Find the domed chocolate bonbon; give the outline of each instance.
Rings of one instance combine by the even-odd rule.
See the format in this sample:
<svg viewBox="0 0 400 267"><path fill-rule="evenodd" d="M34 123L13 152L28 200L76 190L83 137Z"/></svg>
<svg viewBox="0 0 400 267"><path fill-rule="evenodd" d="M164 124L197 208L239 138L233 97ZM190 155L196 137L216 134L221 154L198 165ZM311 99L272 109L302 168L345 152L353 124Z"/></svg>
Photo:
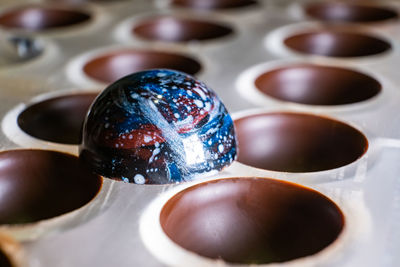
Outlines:
<svg viewBox="0 0 400 267"><path fill-rule="evenodd" d="M138 184L165 184L191 180L200 175L219 170L228 165L236 158L236 143L233 123L231 118L223 104L214 92L201 82L189 75L181 72L169 70L149 70L132 74L117 81L102 92L93 104L85 120L83 131L83 139L80 149L80 158L92 167L97 173L110 178Z"/></svg>

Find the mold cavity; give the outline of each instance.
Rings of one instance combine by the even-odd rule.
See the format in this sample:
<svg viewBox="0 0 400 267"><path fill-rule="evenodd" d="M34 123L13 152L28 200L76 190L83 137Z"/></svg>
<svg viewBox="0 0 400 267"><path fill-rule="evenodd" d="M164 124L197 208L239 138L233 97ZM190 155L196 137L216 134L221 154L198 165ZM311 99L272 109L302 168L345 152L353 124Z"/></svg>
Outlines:
<svg viewBox="0 0 400 267"><path fill-rule="evenodd" d="M353 70L335 67L323 66L308 64L299 64L291 66L284 67L263 73L256 78L255 83L257 89L267 95L280 100L311 105L340 105L360 102L371 98L375 96L381 91L381 87L380 83L371 77Z"/></svg>
<svg viewBox="0 0 400 267"><path fill-rule="evenodd" d="M9 28L17 28L32 31L37 31L70 26L82 23L87 21L92 17L88 13L76 10L37 6L26 6L17 8L7 11L0 15L0 25Z"/></svg>
<svg viewBox="0 0 400 267"><path fill-rule="evenodd" d="M170 16L161 16L145 20L138 24L132 29L133 33L145 39L169 42L176 42L199 41L208 40L226 36L234 32L231 28L221 25L200 20L179 18Z"/></svg>
<svg viewBox="0 0 400 267"><path fill-rule="evenodd" d="M85 64L83 68L85 73L89 76L105 83L111 83L131 73L148 69L155 69L164 68L182 71L192 75L198 73L202 66L195 60L189 57L177 54L153 51L127 50L121 50L116 52L101 55L91 60Z"/></svg>
<svg viewBox="0 0 400 267"><path fill-rule="evenodd" d="M328 2L321 2L319 3L313 3L306 6L305 9L306 14L310 16L319 20L331 22L374 22L381 21L398 18L397 12L388 8L373 6L354 4L350 3Z"/></svg>
<svg viewBox="0 0 400 267"><path fill-rule="evenodd" d="M33 104L29 106L19 114L17 121L18 125L23 131L32 136L42 140L65 144L79 144L81 139L81 128L87 112L91 104L97 95L97 93L84 93L61 96L52 98Z"/></svg>
<svg viewBox="0 0 400 267"><path fill-rule="evenodd" d="M1 194L0 211L0 224L13 224L30 223L58 216L79 208L91 201L96 196L100 189L102 184L101 177L95 175L79 162L77 157L59 152L42 150L9 150L0 153L0 188Z"/></svg>
<svg viewBox="0 0 400 267"><path fill-rule="evenodd" d="M391 45L385 41L368 35L356 33L344 32L329 30L318 31L298 34L289 37L284 40L285 45L294 50L301 53L325 56L334 57L361 57L379 54L387 51L391 49Z"/></svg>
<svg viewBox="0 0 400 267"><path fill-rule="evenodd" d="M200 1L196 0L174 0L172 1L173 5L191 8L198 9L223 9L238 8L250 6L257 4L257 1L253 0L204 0Z"/></svg>
<svg viewBox="0 0 400 267"><path fill-rule="evenodd" d="M268 170L286 172L312 172L328 170L344 166L353 162L360 158L368 150L368 142L365 136L360 132L354 128L341 122L326 118L309 114L282 112L275 113L264 113L252 115L235 120L235 127L238 143L238 161L244 164L255 167Z"/></svg>
<svg viewBox="0 0 400 267"><path fill-rule="evenodd" d="M324 249L337 239L345 224L343 215L339 208L330 199L315 191L292 183L264 178L229 178L202 183L188 188L173 196L162 208L160 216L160 222L163 230L172 240L182 247L202 256L234 263L245 264L263 264L275 262L284 262L314 254Z"/></svg>

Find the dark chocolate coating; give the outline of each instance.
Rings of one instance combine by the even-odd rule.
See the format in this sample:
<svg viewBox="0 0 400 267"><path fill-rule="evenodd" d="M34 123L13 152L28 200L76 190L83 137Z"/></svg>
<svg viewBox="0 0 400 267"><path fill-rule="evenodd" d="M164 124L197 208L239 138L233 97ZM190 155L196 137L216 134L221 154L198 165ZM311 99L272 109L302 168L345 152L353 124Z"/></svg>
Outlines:
<svg viewBox="0 0 400 267"><path fill-rule="evenodd" d="M147 69L164 68L182 71L192 75L198 73L202 66L195 60L189 57L177 54L154 51L136 50L130 49L132 50L122 50L115 52L102 55L91 60L84 65L84 72L91 77L106 83L111 83L129 74Z"/></svg>
<svg viewBox="0 0 400 267"><path fill-rule="evenodd" d="M101 177L93 174L86 166L81 164L77 157L67 154L53 151L39 150L9 150L0 153L0 189L2 201L0 203L0 224L10 224L29 223L61 215L79 208L91 201L97 194L101 187L102 182Z"/></svg>
<svg viewBox="0 0 400 267"><path fill-rule="evenodd" d="M329 246L339 236L345 223L343 214L333 202L318 192L295 184L271 179L259 178L230 178L202 183L191 187L173 196L164 206L160 215L160 222L163 230L174 242L186 249L206 257L217 259L222 259L228 262L244 264L263 264L275 262L283 262L314 254Z"/></svg>
<svg viewBox="0 0 400 267"><path fill-rule="evenodd" d="M385 52L391 49L391 45L387 42L381 39L371 36L363 34L337 31L333 30L322 30L306 33L300 33L289 37L284 40L285 45L294 50L301 53L325 56L334 57L359 57L375 55Z"/></svg>
<svg viewBox="0 0 400 267"><path fill-rule="evenodd" d="M92 105L84 123L83 132L83 140L80 146L80 158L88 164L97 173L108 178L139 184L159 184L176 183L193 180L207 173L221 170L232 163L236 156L236 142L233 121L225 107L216 94L202 82L185 73L163 69L154 69L135 73L127 76L112 84L102 92Z"/></svg>
<svg viewBox="0 0 400 267"><path fill-rule="evenodd" d="M135 26L132 30L133 33L143 38L150 40L155 40L169 42L177 42L200 41L218 38L232 34L233 30L226 26L195 19L186 19L170 16L160 16L143 21Z"/></svg>
<svg viewBox="0 0 400 267"><path fill-rule="evenodd" d="M0 25L9 28L18 28L33 31L37 31L74 25L88 21L91 17L91 15L85 12L71 9L72 10L30 5L28 6L12 9L0 15Z"/></svg>
<svg viewBox="0 0 400 267"><path fill-rule="evenodd" d="M13 265L7 255L1 250L0 251L0 267L13 267Z"/></svg>
<svg viewBox="0 0 400 267"><path fill-rule="evenodd" d="M381 84L373 78L362 73L348 69L327 66L323 66L308 64L297 64L289 66L278 68L264 73L257 77L255 84L258 90L267 95L276 98L280 100L311 105L340 105L360 102L371 98L377 95L381 90Z"/></svg>
<svg viewBox="0 0 400 267"><path fill-rule="evenodd" d="M199 9L223 9L238 8L250 6L257 4L257 1L253 0L200 0L202 1L196 0L174 0L172 1L173 5L192 8Z"/></svg>
<svg viewBox="0 0 400 267"><path fill-rule="evenodd" d="M75 94L62 96L48 99L29 106L19 114L17 121L19 126L23 131L32 136L42 140L65 144L79 144L81 139L81 129L87 112L91 104L97 95L97 93L82 93L80 94Z"/></svg>
<svg viewBox="0 0 400 267"><path fill-rule="evenodd" d="M341 122L326 118L309 114L282 112L278 113L262 113L241 118L234 121L238 144L238 161L247 165L268 170L287 172L313 172L327 170L344 166L353 162L362 156L368 150L368 142L365 136L360 132L354 128Z"/></svg>
<svg viewBox="0 0 400 267"><path fill-rule="evenodd" d="M388 8L376 6L371 6L359 4L334 2L330 1L331 2L326 2L312 3L306 6L305 9L306 14L310 16L319 20L331 22L374 22L381 21L398 18L397 12Z"/></svg>

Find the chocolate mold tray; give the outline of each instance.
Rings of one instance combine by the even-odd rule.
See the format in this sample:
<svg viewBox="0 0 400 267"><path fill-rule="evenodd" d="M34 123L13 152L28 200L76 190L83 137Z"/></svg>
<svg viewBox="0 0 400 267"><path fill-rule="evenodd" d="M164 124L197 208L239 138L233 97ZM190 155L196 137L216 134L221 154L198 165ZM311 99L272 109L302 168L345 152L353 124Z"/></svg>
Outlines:
<svg viewBox="0 0 400 267"><path fill-rule="evenodd" d="M170 68L189 72L216 92L232 115L239 140L239 157L232 165L211 177L177 185L136 185L104 179L101 189L94 199L81 209L23 228L2 226L0 230L17 239L23 252L25 266L43 267L52 266L138 266L151 267L168 266L241 266L251 263L255 266L400 266L400 205L400 120L398 112L400 102L399 49L400 4L393 1L375 1L329 5L328 1L261 0L255 1L208 0L204 1L141 0L97 1L75 0L19 0L0 3L0 31L9 37L38 42L38 54L26 61L10 61L10 54L0 46L1 115L0 148L4 155L25 151L50 150L68 154L72 157L78 155L79 127L93 98L111 82L131 72L147 68ZM201 237L213 233L229 239L231 234L222 230L232 231L240 242L234 244L234 249L244 254L254 249L251 244L265 245L262 240L249 238L261 234L251 229L232 209L218 211L218 207L232 207L232 201L246 207L258 207L252 194L263 194L233 186L233 179L244 179L243 184L255 181L301 188L328 200L337 214L343 214L344 223L333 226L344 229L321 248L308 253L269 262L259 256L248 261L236 261L227 247L225 261L212 258L214 243ZM204 187L201 182L213 184L229 184L229 200L212 203L212 197L195 197L195 202L210 201L211 213L182 226L176 220L168 224L166 218L172 214L185 218L181 211L172 209L180 205L190 210L190 204L171 204L185 192ZM38 12L43 8L82 11L77 24L67 25L53 20L51 12ZM179 233L181 228L211 247L203 254ZM29 21L26 15L38 23L35 28L21 29L16 24ZM265 222L268 217L255 208L243 210ZM29 6L31 10L13 14L3 24L7 11ZM187 20L219 24L217 28ZM214 196L218 189L211 189L201 194ZM228 219L219 225L217 213ZM201 216L203 211L197 207L194 216ZM334 15L341 10L350 16ZM235 229L235 220L244 222ZM144 20L148 25L137 28ZM320 86L325 90L316 92Z"/></svg>

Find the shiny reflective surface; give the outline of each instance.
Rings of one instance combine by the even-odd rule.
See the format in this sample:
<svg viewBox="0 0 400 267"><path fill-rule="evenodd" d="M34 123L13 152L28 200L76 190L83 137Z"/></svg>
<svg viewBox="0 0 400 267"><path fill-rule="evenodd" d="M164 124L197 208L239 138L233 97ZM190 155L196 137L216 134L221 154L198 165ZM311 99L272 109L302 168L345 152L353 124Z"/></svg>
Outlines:
<svg viewBox="0 0 400 267"><path fill-rule="evenodd" d="M169 70L151 70L134 73L119 80L111 85L101 93L92 106L85 121L83 131L83 142L80 148L80 158L92 167L94 171L106 177L138 184L156 184L175 183L195 179L199 176L222 169L233 161L236 156L236 143L233 122L225 107L216 94L203 83L185 73Z"/></svg>
<svg viewBox="0 0 400 267"><path fill-rule="evenodd" d="M82 23L91 19L91 15L79 10L57 8L31 5L27 5L12 9L9 10L0 15L0 26L8 28L17 28L32 31L39 31L49 29L65 27Z"/></svg>
<svg viewBox="0 0 400 267"><path fill-rule="evenodd" d="M171 42L204 41L223 37L232 34L233 30L226 26L196 19L187 19L170 16L160 16L144 20L136 25L132 30L133 33L145 39Z"/></svg>
<svg viewBox="0 0 400 267"><path fill-rule="evenodd" d="M42 140L65 144L79 144L81 140L81 135L83 122L88 111L89 107L94 100L98 93L80 93L56 97L44 100L40 102L30 105L21 112L17 118L17 122L19 126L23 131L32 136Z"/></svg>
<svg viewBox="0 0 400 267"><path fill-rule="evenodd" d="M52 218L67 213L79 208L91 201L97 194L101 187L102 181L100 177L91 173L87 168L80 163L77 157L59 152L42 150L11 150L0 152L0 190L1 194L0 211L0 224L16 224L38 222L36 221Z"/></svg>
<svg viewBox="0 0 400 267"><path fill-rule="evenodd" d="M344 226L344 217L339 208L330 200L321 194L308 188L287 182L263 178L230 178L205 182L188 188L176 194L164 205L160 215L160 224L165 233L176 243L186 249L202 256L234 263L247 264L263 264L277 262L283 262L314 254L322 250L335 241Z"/></svg>
<svg viewBox="0 0 400 267"><path fill-rule="evenodd" d="M189 57L184 55L158 51L126 49L113 52L102 54L90 60L84 65L83 69L86 74L95 79L107 83L111 83L129 74L139 71L148 69L161 68L172 69L182 71L192 75L197 73L200 71L201 67L200 63Z"/></svg>
<svg viewBox="0 0 400 267"><path fill-rule="evenodd" d="M260 92L280 100L293 102L310 105L341 105L361 102L369 99L380 93L381 89L381 84L373 78L365 74L349 69L319 65L305 64L297 64L289 66L283 67L264 72L256 78L255 85Z"/></svg>
<svg viewBox="0 0 400 267"><path fill-rule="evenodd" d="M342 122L309 114L280 112L278 113L262 113L241 118L234 121L237 135L238 145L238 161L244 164L263 169L284 172L313 172L327 170L344 166L353 162L362 156L368 150L368 142L366 138L362 133L350 126Z"/></svg>
<svg viewBox="0 0 400 267"><path fill-rule="evenodd" d="M344 3L329 1L331 2L324 2L314 3L308 4L305 9L306 14L316 19L331 22L372 22L383 21L391 19L397 19L398 15L396 11L387 7L382 6L364 5L360 2L361 3Z"/></svg>
<svg viewBox="0 0 400 267"><path fill-rule="evenodd" d="M320 30L320 31L301 33L290 36L284 40L284 44L295 51L306 54L333 57L362 57L380 54L391 50L391 46L388 42L372 36L358 33L344 32L333 30Z"/></svg>
<svg viewBox="0 0 400 267"><path fill-rule="evenodd" d="M253 0L200 0L202 1L194 0L172 0L172 4L177 6L188 7L198 9L226 9L241 8L249 6L257 5L257 1Z"/></svg>

